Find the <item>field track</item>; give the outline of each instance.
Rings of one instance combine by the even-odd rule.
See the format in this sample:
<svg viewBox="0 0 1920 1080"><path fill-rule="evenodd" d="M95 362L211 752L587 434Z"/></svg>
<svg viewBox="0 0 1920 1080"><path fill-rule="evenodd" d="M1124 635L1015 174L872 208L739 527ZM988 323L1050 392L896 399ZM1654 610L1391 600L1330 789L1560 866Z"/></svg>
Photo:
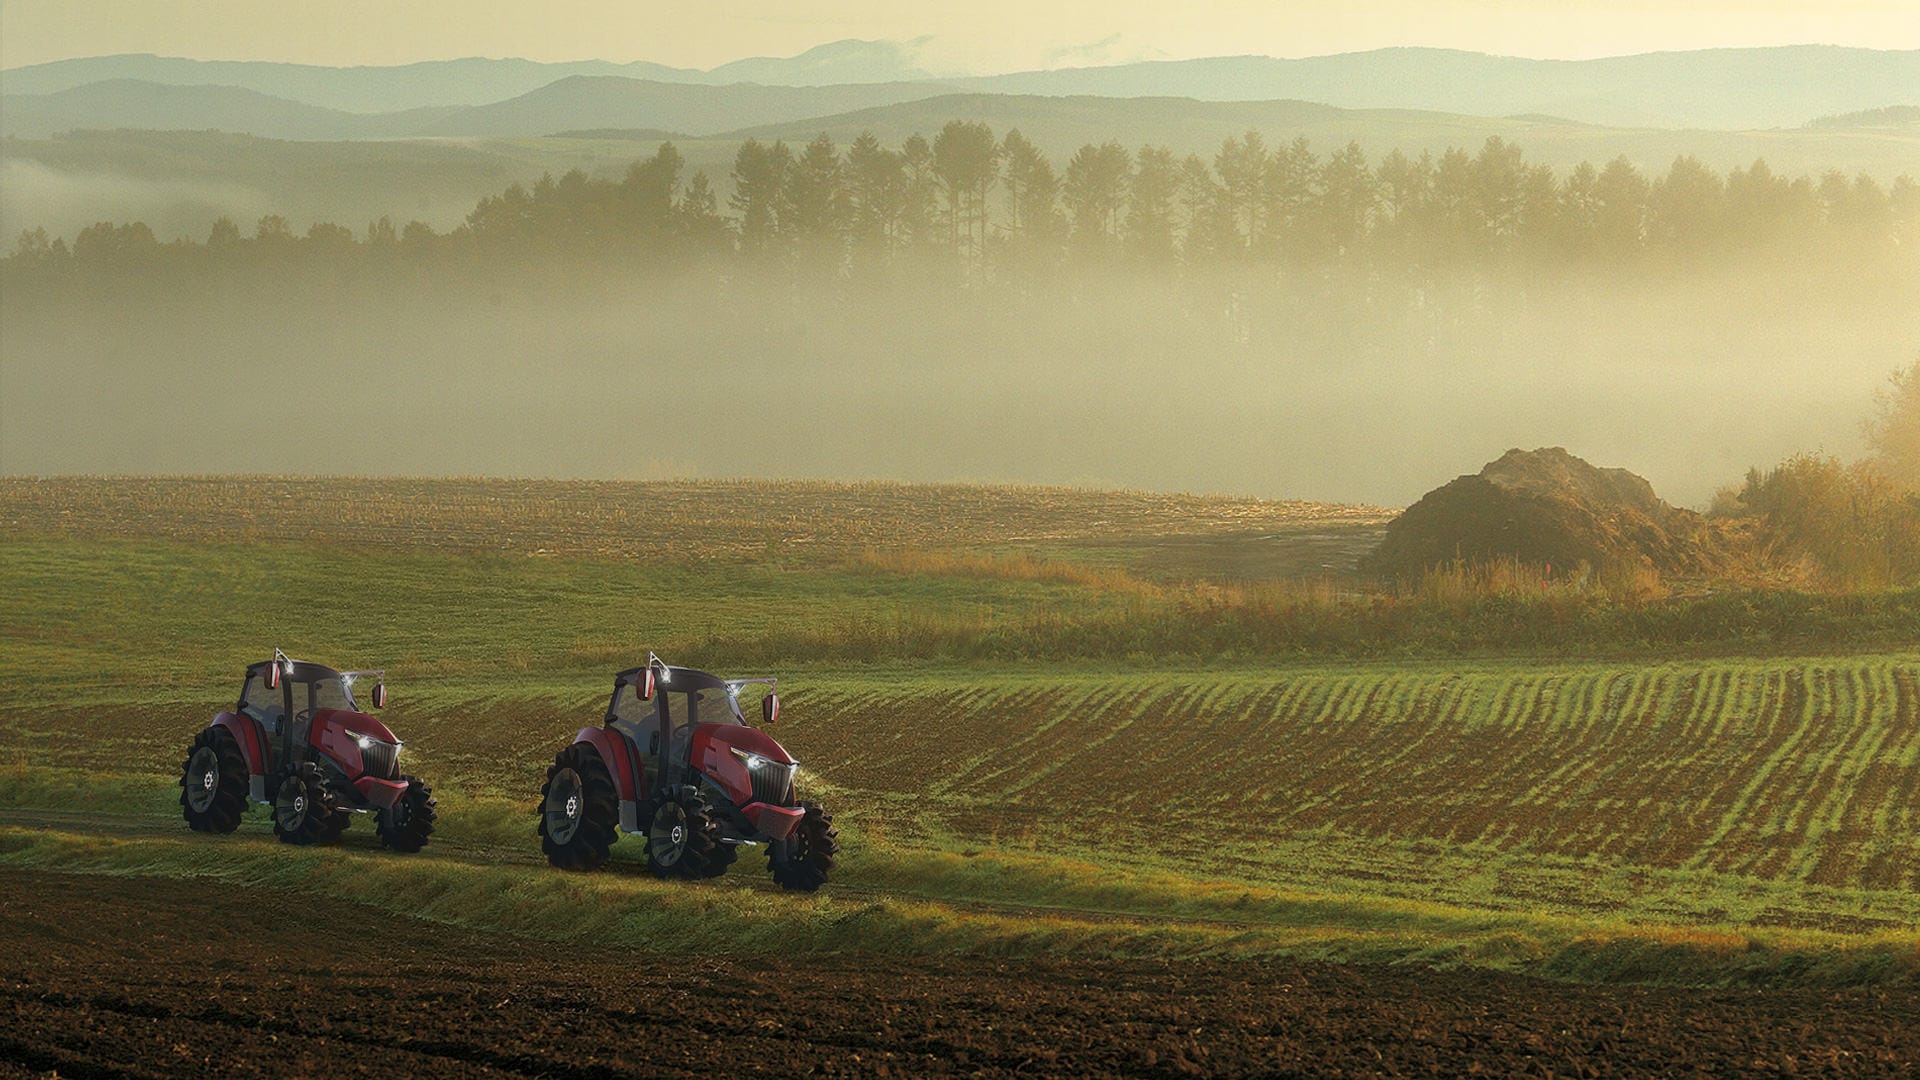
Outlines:
<svg viewBox="0 0 1920 1080"><path fill-rule="evenodd" d="M173 1075L212 1069L228 1075L338 1074L664 1076L768 1073L827 1075L1246 1075L1296 1071L1324 1075L1900 1075L1920 1064L1920 991L1767 992L1575 987L1483 972L1439 972L1287 962L1011 964L989 960L891 961L867 957L790 961L563 948L447 929L344 903L316 911L299 896L221 884L12 873L0 878L0 910L18 936L0 958L0 1063L0 1072L70 1076Z"/></svg>

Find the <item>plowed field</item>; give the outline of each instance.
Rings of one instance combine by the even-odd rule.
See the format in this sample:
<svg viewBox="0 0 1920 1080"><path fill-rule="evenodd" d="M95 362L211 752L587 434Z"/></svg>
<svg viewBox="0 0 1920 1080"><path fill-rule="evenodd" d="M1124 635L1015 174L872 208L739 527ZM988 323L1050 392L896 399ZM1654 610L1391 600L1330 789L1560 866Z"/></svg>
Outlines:
<svg viewBox="0 0 1920 1080"><path fill-rule="evenodd" d="M300 896L227 885L18 873L0 877L0 905L12 942L0 960L0 1070L63 1075L493 1075L664 1076L697 1075L1351 1075L1900 1075L1920 1066L1920 992L1755 992L1576 987L1490 973L1358 968L1286 961L1056 964L832 958L802 962L598 950L463 933L343 903L316 910Z"/></svg>

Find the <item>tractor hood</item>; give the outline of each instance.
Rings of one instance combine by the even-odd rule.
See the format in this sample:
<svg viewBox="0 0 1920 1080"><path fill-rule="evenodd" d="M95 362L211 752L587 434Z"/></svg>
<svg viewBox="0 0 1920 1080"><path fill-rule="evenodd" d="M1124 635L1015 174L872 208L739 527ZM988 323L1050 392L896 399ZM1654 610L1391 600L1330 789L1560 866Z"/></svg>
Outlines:
<svg viewBox="0 0 1920 1080"><path fill-rule="evenodd" d="M322 709L315 714L316 728L322 724L337 727L349 735L362 735L384 742L397 744L401 741L382 722L367 714L341 709Z"/></svg>
<svg viewBox="0 0 1920 1080"><path fill-rule="evenodd" d="M697 756L703 740L724 753L736 748L745 753L757 755L782 765L792 766L796 762L778 742L761 730L736 724L701 724L695 730L693 745Z"/></svg>
<svg viewBox="0 0 1920 1080"><path fill-rule="evenodd" d="M710 780L735 807L746 812L755 804L785 807L791 803L796 762L777 742L760 730L735 724L704 724L696 727L692 736L690 762L693 768Z"/></svg>

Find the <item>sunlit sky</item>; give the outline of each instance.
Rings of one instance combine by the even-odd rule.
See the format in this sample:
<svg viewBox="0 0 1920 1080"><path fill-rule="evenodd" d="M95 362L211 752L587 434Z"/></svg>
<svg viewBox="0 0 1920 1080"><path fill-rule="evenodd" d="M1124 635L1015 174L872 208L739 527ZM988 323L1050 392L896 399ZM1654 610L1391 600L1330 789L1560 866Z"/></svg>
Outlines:
<svg viewBox="0 0 1920 1080"><path fill-rule="evenodd" d="M1149 58L1249 54L1304 56L1398 45L1429 45L1544 58L1577 58L1701 47L1812 43L1920 49L1920 0L1297 0L1291 3L1253 0L987 0L942 5L876 0L675 0L510 0L0 0L0 68L78 56L136 52L210 59L257 59L334 65L383 64L473 56L514 56L540 60L645 60L702 69L745 56L794 54L817 44L846 38L924 40L923 55L939 71L984 73Z"/></svg>

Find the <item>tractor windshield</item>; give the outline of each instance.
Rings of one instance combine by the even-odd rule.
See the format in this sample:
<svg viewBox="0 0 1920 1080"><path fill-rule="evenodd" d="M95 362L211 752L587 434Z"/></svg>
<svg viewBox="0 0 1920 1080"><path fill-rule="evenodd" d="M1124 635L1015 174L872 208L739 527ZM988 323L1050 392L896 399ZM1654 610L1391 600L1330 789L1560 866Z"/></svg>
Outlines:
<svg viewBox="0 0 1920 1080"><path fill-rule="evenodd" d="M692 720L696 723L721 723L744 724L745 720L740 711L735 693L721 687L704 687L689 695L693 707Z"/></svg>
<svg viewBox="0 0 1920 1080"><path fill-rule="evenodd" d="M325 709L360 712L351 692L352 676L334 674L314 679L292 680L289 685L296 714L303 714Z"/></svg>

